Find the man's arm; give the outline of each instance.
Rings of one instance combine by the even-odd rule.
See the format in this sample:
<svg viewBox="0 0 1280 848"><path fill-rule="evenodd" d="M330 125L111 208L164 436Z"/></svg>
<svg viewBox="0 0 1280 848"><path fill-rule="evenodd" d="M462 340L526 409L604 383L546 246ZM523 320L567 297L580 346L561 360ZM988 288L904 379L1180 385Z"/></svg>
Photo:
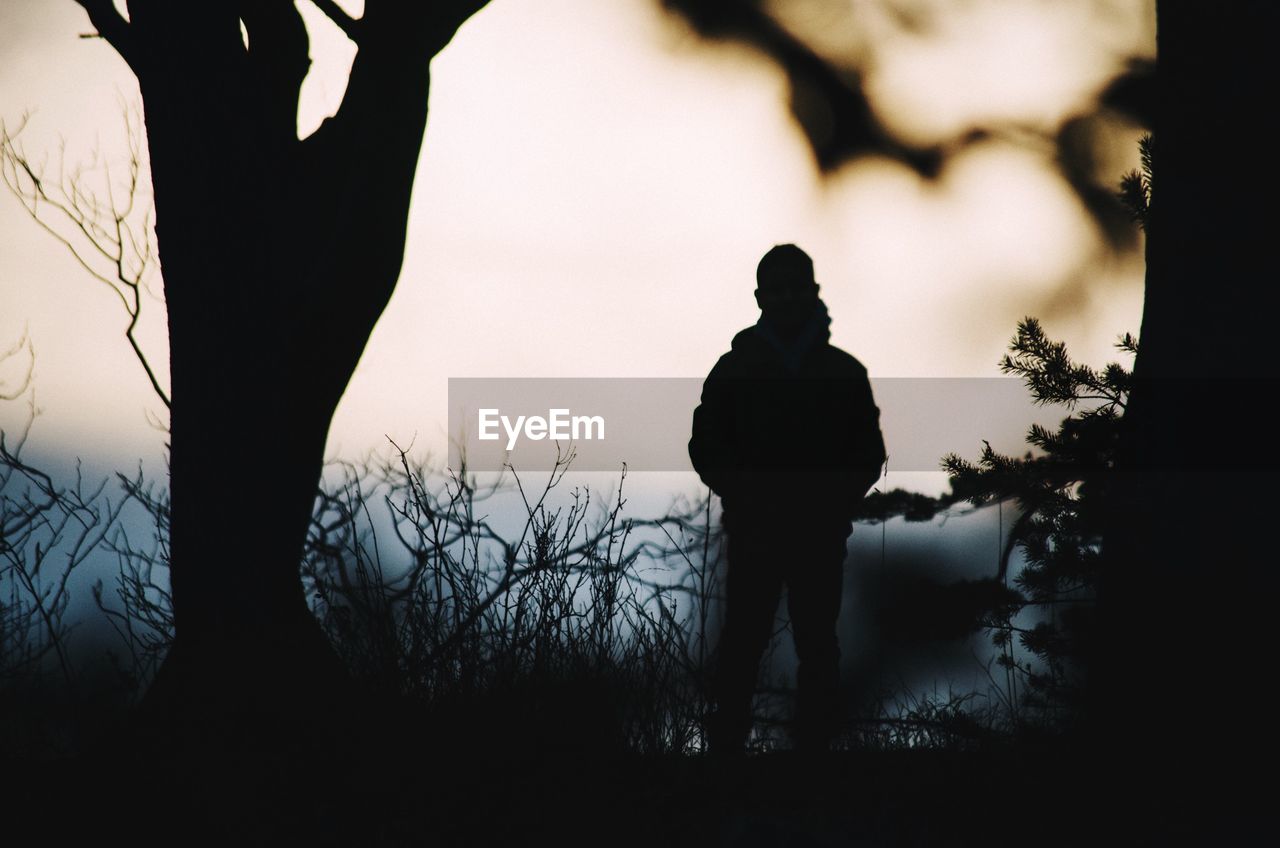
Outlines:
<svg viewBox="0 0 1280 848"><path fill-rule="evenodd" d="M880 477L887 457L885 444L879 422L880 411L875 403L870 382L863 369L860 374L850 382L850 409L852 413L850 424L850 436L852 448L850 505L856 507Z"/></svg>
<svg viewBox="0 0 1280 848"><path fill-rule="evenodd" d="M710 489L723 498L731 495L734 484L737 454L736 429L734 420L735 406L732 400L731 382L725 375L725 368L723 356L713 368L704 382L699 406L693 412L692 433L688 446L690 458L701 479Z"/></svg>

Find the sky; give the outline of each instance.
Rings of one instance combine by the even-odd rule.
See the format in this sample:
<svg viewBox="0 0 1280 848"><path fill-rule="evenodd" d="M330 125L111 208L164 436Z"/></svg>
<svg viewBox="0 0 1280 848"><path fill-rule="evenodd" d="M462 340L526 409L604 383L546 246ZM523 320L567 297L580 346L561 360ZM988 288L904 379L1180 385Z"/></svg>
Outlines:
<svg viewBox="0 0 1280 848"><path fill-rule="evenodd" d="M1013 128L954 157L933 184L887 159L861 159L822 179L787 108L785 78L750 47L704 43L650 0L492 0L434 61L429 118L412 204L404 271L334 419L327 453L337 459L384 447L386 436L443 454L449 377L702 377L740 329L759 317L751 293L758 258L774 243L795 242L811 254L832 318L832 343L856 355L875 377L992 377L1019 318L1033 314L1082 361L1103 364L1117 335L1140 327L1142 275L1140 251L1116 257L1053 165L1053 151L1025 140L1086 109L1125 57L1154 53L1154 2L1046 2L774 3L786 24L828 54L864 57L866 88L888 128L917 142L946 141L981 123ZM0 350L27 332L36 351L35 396L40 410L27 449L59 460L157 468L165 434L147 422L163 412L124 340L125 317L110 291L91 280L11 195L0 192ZM53 168L90 160L118 163L126 151L122 107L138 103L137 86L123 61L101 40L77 37L93 29L72 0L0 0L0 117L10 129L31 113L19 140L29 155ZM312 31L313 71L304 84L298 127L303 136L337 108L355 47L304 0L300 5ZM1113 119L1098 130L1099 167L1115 178L1137 165L1138 128ZM140 330L142 345L159 364L166 356L162 303L154 300ZM27 415L22 404L0 402L0 429L18 433ZM927 17L927 28L905 28L885 11L891 6Z"/></svg>
<svg viewBox="0 0 1280 848"><path fill-rule="evenodd" d="M992 377L1020 318L1032 314L1081 361L1098 365L1115 358L1114 340L1140 325L1143 269L1140 248L1116 255L1063 179L1043 138L1092 106L1102 86L1129 56L1154 56L1154 0L775 0L767 5L823 56L858 60L876 114L892 133L921 145L953 143L977 125L998 130L952 157L933 183L888 160L865 157L820 177L801 131L788 113L786 80L778 68L748 46L705 43L651 0L492 0L434 61L428 123L414 192L403 273L333 420L326 454L333 461L386 451L388 437L444 460L450 377L703 377L739 330L759 317L751 292L758 258L775 243L795 242L810 254L832 317L832 343L858 356L874 379ZM89 478L143 465L153 479L163 480L164 411L124 339L126 317L113 293L91 279L10 193L0 191L0 352L26 334L34 350L35 418L23 457L65 479L81 461ZM96 161L121 169L127 146L123 112L140 106L135 79L104 41L78 37L93 30L73 0L0 0L0 120L12 131L29 114L18 142L50 174ZM851 539L853 561L883 568L906 550L941 575L974 578L992 572L1008 517L993 510L927 523L863 529ZM303 137L338 108L355 47L304 0L299 2L312 36L312 71L303 86L298 130ZM1091 126L1099 173L1112 184L1137 165L1140 129L1112 115ZM689 473L627 479L631 515L647 518L675 492L697 493L697 477ZM161 372L167 354L160 277L153 275L138 338ZM29 421L26 398L0 402L0 428L12 443ZM894 472L881 485L942 492L944 474ZM922 687L959 667L940 658L915 670ZM0 394L23 376L22 356L0 364ZM608 504L617 474L584 474ZM952 447L972 458L980 446L977 431ZM906 429L885 421L890 453ZM1019 429L996 448L1021 451ZM845 589L856 607L860 583Z"/></svg>

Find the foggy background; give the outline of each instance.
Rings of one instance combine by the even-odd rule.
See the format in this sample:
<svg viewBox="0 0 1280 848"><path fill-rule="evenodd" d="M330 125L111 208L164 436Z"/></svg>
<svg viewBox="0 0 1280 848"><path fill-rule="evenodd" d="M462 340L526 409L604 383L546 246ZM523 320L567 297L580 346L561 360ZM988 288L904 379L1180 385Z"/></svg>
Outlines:
<svg viewBox="0 0 1280 848"><path fill-rule="evenodd" d="M1056 148L1043 142L1071 119L1093 111L1102 88L1130 56L1154 57L1154 2L994 1L849 3L773 3L787 25L823 51L861 56L866 91L886 128L904 139L958 149L932 183L892 160L867 156L824 178L787 106L786 78L776 65L742 44L709 44L651 0L492 0L433 62L430 110L399 285L372 337L332 425L327 452L335 460L387 449L387 436L444 460L449 377L703 377L739 330L759 317L751 293L757 260L772 244L794 242L810 253L832 319L831 342L860 358L874 377L993 377L1019 318L1032 314L1082 362L1100 366L1113 358L1115 338L1140 326L1143 269L1140 237L1118 247L1106 237L1058 169ZM123 337L126 318L110 290L92 281L8 192L0 192L0 350L27 332L35 348L36 420L24 456L34 464L67 475L81 459L88 477L142 466L162 480L164 433L147 421L164 413ZM93 29L75 3L3 0L0 5L0 115L10 129L31 111L19 143L52 170L126 155L123 109L140 101L125 62L102 40L76 37ZM992 572L1006 519L988 512L956 521L855 529L854 562L910 546L955 578ZM338 107L355 47L308 3L299 3L311 31L313 68L303 88L298 129L305 136ZM1100 113L1085 126L1099 182L1112 185L1137 165L1140 128L1117 114ZM628 511L643 518L662 511L676 493L696 495L701 484L688 473L631 476ZM154 363L167 359L162 305L155 300L139 334ZM941 473L892 472L883 486L942 492ZM20 402L0 402L0 430L20 432L29 412ZM616 474L578 474L587 485L606 487ZM995 438L995 448L1022 453L1020 437ZM996 130L961 149L959 142L978 126ZM957 443L950 449L973 458L981 444ZM243 438L258 426L250 408L243 418ZM22 368L10 362L0 379L18 380ZM237 296L230 279L218 296Z"/></svg>

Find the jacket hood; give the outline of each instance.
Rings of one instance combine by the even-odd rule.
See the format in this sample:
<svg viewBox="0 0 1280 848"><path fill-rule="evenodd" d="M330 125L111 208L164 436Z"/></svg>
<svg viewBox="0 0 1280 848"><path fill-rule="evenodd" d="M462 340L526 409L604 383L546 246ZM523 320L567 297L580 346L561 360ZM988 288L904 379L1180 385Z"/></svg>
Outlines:
<svg viewBox="0 0 1280 848"><path fill-rule="evenodd" d="M781 337L762 314L756 324L740 331L732 338L731 349L742 351L750 348L765 349L781 360L787 371L794 373L798 371L802 360L811 349L827 344L830 338L829 326L831 322L825 303L819 298L814 311L793 340L788 341Z"/></svg>

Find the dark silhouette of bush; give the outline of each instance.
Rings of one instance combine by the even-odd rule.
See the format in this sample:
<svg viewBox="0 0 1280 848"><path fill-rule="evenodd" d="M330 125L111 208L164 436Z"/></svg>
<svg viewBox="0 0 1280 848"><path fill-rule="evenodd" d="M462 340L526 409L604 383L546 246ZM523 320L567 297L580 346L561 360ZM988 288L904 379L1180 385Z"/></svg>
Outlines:
<svg viewBox="0 0 1280 848"><path fill-rule="evenodd" d="M1072 361L1063 343L1049 340L1038 321L1029 317L1020 322L1000 369L1022 377L1037 403L1065 406L1074 412L1055 431L1033 424L1026 441L1039 451L1019 458L1000 454L986 444L976 464L951 453L943 460L955 494L977 505L1011 500L1019 510L1005 543L998 578L1016 588L1005 601L989 608L980 618L1001 651L998 662L1005 672L1009 706L1017 723L1061 731L1071 729L1077 719L1090 655L1097 647L1093 641L1102 538L1120 435L1120 424L1131 382L1131 371L1114 361L1099 370ZM1115 345L1126 354L1137 355L1137 339L1126 333ZM1009 573L1014 549L1021 551L1026 561L1014 576ZM1032 609L1039 613L1030 625L1019 617ZM1015 639L1032 659L1020 659L1015 653ZM1123 650L1115 644L1106 650Z"/></svg>

